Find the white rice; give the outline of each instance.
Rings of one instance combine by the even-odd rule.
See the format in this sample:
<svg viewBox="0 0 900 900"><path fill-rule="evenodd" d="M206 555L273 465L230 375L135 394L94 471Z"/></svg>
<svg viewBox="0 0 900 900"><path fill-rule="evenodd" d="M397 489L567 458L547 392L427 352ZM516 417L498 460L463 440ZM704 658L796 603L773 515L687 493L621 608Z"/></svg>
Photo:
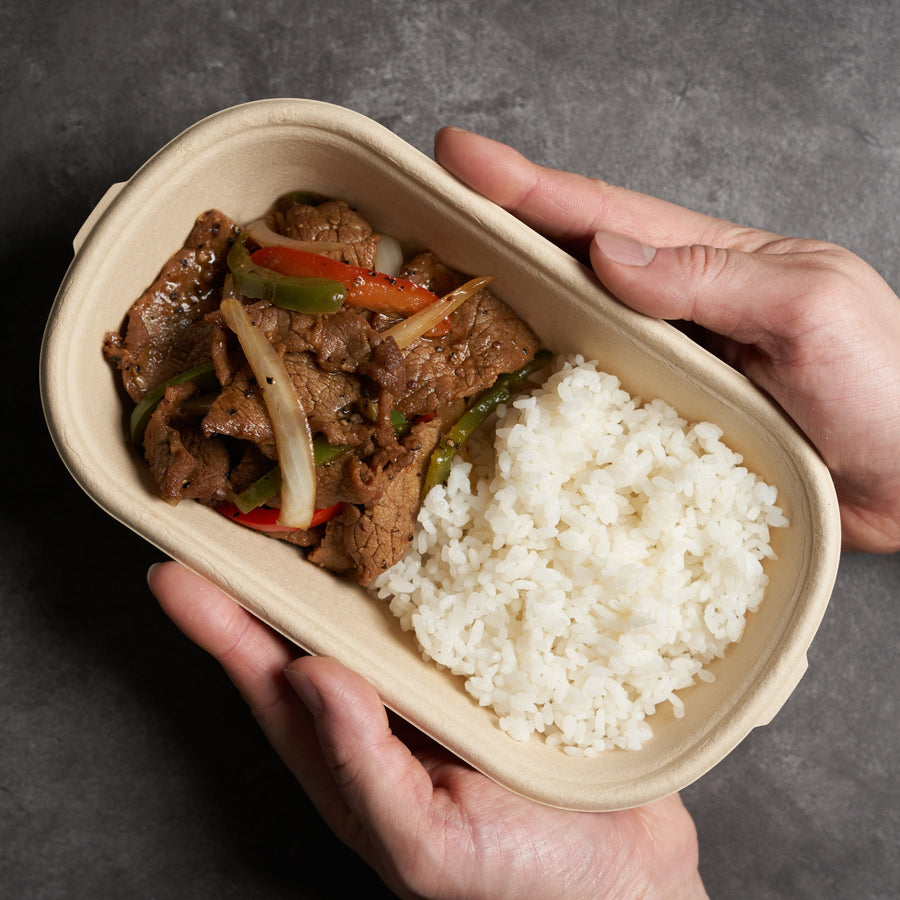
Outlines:
<svg viewBox="0 0 900 900"><path fill-rule="evenodd" d="M703 667L743 635L746 615L759 607L767 580L761 561L772 556L769 529L789 524L776 503L776 491L741 465L742 458L721 443L721 430L709 422L690 425L659 399L642 405L594 363L576 357L562 362L541 388L499 411L493 451L455 459L446 488L433 488L422 507L414 544L404 559L378 578L373 587L407 630L413 630L425 657L465 678L465 688L483 706L491 706L509 737L526 741L534 732L569 753L592 755L609 748L638 749L653 735L647 719L658 705L669 703L677 717L685 714L678 690L714 676Z"/></svg>

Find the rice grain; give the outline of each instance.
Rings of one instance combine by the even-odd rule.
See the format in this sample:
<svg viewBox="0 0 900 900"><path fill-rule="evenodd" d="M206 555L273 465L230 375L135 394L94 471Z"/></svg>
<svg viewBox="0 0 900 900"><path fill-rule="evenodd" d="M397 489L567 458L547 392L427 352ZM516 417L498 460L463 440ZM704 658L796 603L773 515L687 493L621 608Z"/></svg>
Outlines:
<svg viewBox="0 0 900 900"><path fill-rule="evenodd" d="M431 489L421 508L416 539L407 555L372 585L406 630L413 630L424 657L464 678L465 688L483 706L490 706L511 738L525 741L535 734L567 753L591 756L611 748L638 749L653 736L648 719L660 704L670 704L677 718L687 713L678 692L697 681L714 680L705 666L742 637L747 615L759 607L767 581L762 561L773 556L769 530L789 524L776 504L777 490L743 467L741 457L722 443L722 430L710 423L689 424L660 399L644 403L625 392L617 379L579 356L562 360L543 385L498 411L492 449L474 445L469 459L455 458L446 485Z"/></svg>

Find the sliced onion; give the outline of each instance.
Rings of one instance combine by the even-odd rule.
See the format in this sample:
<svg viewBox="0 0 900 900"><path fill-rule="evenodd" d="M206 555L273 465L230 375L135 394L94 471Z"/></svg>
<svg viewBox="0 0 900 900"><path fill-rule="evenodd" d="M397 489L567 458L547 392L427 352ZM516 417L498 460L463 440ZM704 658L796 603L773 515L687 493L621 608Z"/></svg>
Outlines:
<svg viewBox="0 0 900 900"><path fill-rule="evenodd" d="M403 253L401 245L397 239L389 235L381 235L375 254L373 267L376 271L395 276L399 274L403 266Z"/></svg>
<svg viewBox="0 0 900 900"><path fill-rule="evenodd" d="M242 304L233 297L225 297L220 308L225 322L236 335L263 394L273 428L282 476L282 505L277 524L299 528L310 528L315 507L315 464L312 438L306 415L295 392L289 375L275 349L262 332L254 326Z"/></svg>
<svg viewBox="0 0 900 900"><path fill-rule="evenodd" d="M290 247L308 252L321 253L328 251L341 251L348 245L344 242L328 241L305 241L282 235L269 228L264 219L258 219L243 227L246 234L261 246L277 246Z"/></svg>
<svg viewBox="0 0 900 900"><path fill-rule="evenodd" d="M449 293L444 297L426 307L383 332L382 335L392 337L400 349L404 349L441 322L464 302L494 280L491 275L472 279Z"/></svg>

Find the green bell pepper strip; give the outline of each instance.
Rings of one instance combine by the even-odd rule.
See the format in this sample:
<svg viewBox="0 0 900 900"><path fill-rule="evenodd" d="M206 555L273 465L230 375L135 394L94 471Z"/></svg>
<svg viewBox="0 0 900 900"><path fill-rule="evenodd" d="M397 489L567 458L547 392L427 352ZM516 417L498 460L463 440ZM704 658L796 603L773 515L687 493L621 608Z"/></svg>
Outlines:
<svg viewBox="0 0 900 900"><path fill-rule="evenodd" d="M324 438L316 437L313 441L314 461L316 466L324 465L347 452L351 448L341 445L333 445L328 443Z"/></svg>
<svg viewBox="0 0 900 900"><path fill-rule="evenodd" d="M249 298L267 300L281 307L299 312L313 314L337 312L343 304L347 291L343 284L327 278L285 275L254 263L244 240L237 240L230 249L227 260L236 291Z"/></svg>
<svg viewBox="0 0 900 900"><path fill-rule="evenodd" d="M411 430L411 425L407 417L398 409L392 409L390 413L390 420L393 428L398 437L404 436Z"/></svg>
<svg viewBox="0 0 900 900"><path fill-rule="evenodd" d="M434 485L447 483L453 457L469 437L500 405L509 401L515 391L520 388L531 375L543 368L549 363L553 355L549 350L540 350L529 363L512 373L499 376L493 386L479 394L469 403L461 416L446 432L431 456L423 485L423 497Z"/></svg>
<svg viewBox="0 0 900 900"><path fill-rule="evenodd" d="M392 408L389 415L391 424L398 437L405 436L411 428L411 424L403 412L396 408ZM376 422L379 415L379 404L377 399L370 398L364 401L361 411L363 415L371 422Z"/></svg>
<svg viewBox="0 0 900 900"><path fill-rule="evenodd" d="M262 505L281 490L282 481L280 466L276 465L235 497L235 505L244 515Z"/></svg>
<svg viewBox="0 0 900 900"><path fill-rule="evenodd" d="M245 514L264 504L281 490L281 472L279 467L276 465L235 497L235 506ZM316 466L324 465L349 451L350 447L329 444L322 436L313 439L313 453ZM400 410L394 409L390 415L392 425L399 436L406 434L410 428L408 420Z"/></svg>
<svg viewBox="0 0 900 900"><path fill-rule="evenodd" d="M129 424L131 438L134 443L140 444L147 424L155 408L163 398L167 387L188 382L194 382L201 391L218 385L213 363L209 361L192 368L169 379L151 389L137 404L132 411Z"/></svg>
<svg viewBox="0 0 900 900"><path fill-rule="evenodd" d="M257 479L249 486L235 497L235 506L243 513L247 513L264 504L276 494L281 488L282 481L280 467L276 464L273 468ZM347 452L349 448L339 445L330 444L322 438L318 437L313 440L313 449L314 461L316 466L324 465L341 455Z"/></svg>

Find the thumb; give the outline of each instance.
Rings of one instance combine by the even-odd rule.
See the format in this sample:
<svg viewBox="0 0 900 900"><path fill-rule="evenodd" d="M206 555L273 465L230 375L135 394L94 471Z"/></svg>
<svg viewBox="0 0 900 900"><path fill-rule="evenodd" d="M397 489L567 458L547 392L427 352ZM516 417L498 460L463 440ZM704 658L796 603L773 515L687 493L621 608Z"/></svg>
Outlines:
<svg viewBox="0 0 900 900"><path fill-rule="evenodd" d="M809 294L812 265L802 265L804 254L762 253L700 245L654 248L625 235L602 231L594 236L590 249L591 262L598 277L615 296L635 310L657 318L691 321L713 332L745 345L755 345L762 350L772 350L776 341L792 338L802 312L797 300Z"/></svg>
<svg viewBox="0 0 900 900"><path fill-rule="evenodd" d="M432 785L428 774L402 741L392 733L385 708L375 689L359 676L334 661L320 657L303 657L292 662L285 671L288 681L312 714L324 763L331 776L332 785L304 784L304 788L325 819L341 838L377 867L380 860L413 841L432 795ZM333 792L336 787L346 808L363 829L363 836L341 815L336 815Z"/></svg>

